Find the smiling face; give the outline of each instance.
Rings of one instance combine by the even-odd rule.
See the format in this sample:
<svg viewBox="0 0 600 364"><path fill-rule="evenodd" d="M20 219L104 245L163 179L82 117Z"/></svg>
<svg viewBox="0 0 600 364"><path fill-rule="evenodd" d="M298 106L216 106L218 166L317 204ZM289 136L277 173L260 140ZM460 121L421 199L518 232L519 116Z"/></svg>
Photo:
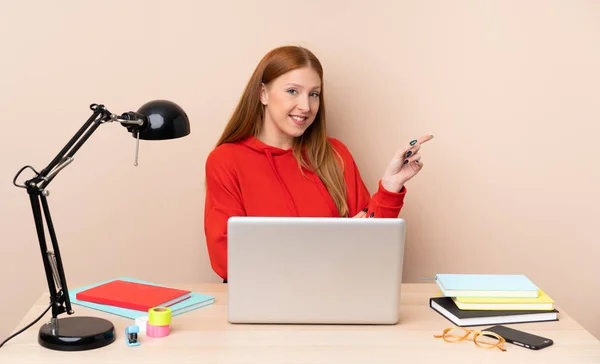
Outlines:
<svg viewBox="0 0 600 364"><path fill-rule="evenodd" d="M258 138L266 144L284 149L292 147L294 138L301 136L314 121L320 106L321 80L318 73L310 67L304 67L287 72L266 85L263 85L261 93L261 102L264 106L264 123Z"/></svg>

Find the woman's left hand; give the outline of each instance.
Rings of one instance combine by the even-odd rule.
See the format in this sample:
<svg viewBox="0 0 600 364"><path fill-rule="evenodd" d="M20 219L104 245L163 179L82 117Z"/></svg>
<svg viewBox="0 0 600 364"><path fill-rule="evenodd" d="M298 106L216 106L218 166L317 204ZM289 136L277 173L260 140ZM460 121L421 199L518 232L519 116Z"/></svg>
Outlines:
<svg viewBox="0 0 600 364"><path fill-rule="evenodd" d="M410 142L408 146L399 149L394 156L386 169L382 178L382 184L385 189L392 192L400 192L406 182L416 175L423 167L423 164L421 160L420 148L422 144L432 139L434 135L426 135Z"/></svg>

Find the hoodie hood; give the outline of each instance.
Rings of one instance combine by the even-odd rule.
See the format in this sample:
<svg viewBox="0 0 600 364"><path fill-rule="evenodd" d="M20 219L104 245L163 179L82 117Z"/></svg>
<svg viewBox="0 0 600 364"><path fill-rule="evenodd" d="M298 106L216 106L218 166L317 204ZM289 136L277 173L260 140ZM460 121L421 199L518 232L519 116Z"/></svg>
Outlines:
<svg viewBox="0 0 600 364"><path fill-rule="evenodd" d="M263 153L268 153L277 156L285 154L292 154L293 152L292 148L287 149L283 149L265 144L257 138L253 136L251 136L242 141L241 143L254 150Z"/></svg>

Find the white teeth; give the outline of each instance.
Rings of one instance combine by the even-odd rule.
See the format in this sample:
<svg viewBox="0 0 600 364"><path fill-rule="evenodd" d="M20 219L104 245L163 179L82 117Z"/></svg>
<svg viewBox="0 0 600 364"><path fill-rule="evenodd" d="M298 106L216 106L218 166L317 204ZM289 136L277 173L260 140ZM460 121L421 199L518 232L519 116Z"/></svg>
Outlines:
<svg viewBox="0 0 600 364"><path fill-rule="evenodd" d="M301 122L305 120L305 117L291 116L294 120Z"/></svg>

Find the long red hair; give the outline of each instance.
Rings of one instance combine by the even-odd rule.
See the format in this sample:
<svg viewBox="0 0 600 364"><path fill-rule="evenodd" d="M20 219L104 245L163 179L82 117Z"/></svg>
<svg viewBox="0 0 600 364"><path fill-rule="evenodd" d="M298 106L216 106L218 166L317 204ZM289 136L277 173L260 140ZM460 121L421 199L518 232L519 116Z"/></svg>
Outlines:
<svg viewBox="0 0 600 364"><path fill-rule="evenodd" d="M294 141L293 152L298 162L301 172L303 167L316 173L324 184L334 201L341 216L347 217L349 213L346 198L346 186L343 174L343 162L327 140L325 107L323 83L323 69L321 63L313 53L305 48L297 46L284 46L272 50L265 55L255 69L245 88L240 100L216 145L238 142L252 136L258 136L263 125L264 111L264 106L260 101L261 85L266 85L278 77L292 70L304 67L311 67L317 72L321 80L320 105L314 121L304 133Z"/></svg>

